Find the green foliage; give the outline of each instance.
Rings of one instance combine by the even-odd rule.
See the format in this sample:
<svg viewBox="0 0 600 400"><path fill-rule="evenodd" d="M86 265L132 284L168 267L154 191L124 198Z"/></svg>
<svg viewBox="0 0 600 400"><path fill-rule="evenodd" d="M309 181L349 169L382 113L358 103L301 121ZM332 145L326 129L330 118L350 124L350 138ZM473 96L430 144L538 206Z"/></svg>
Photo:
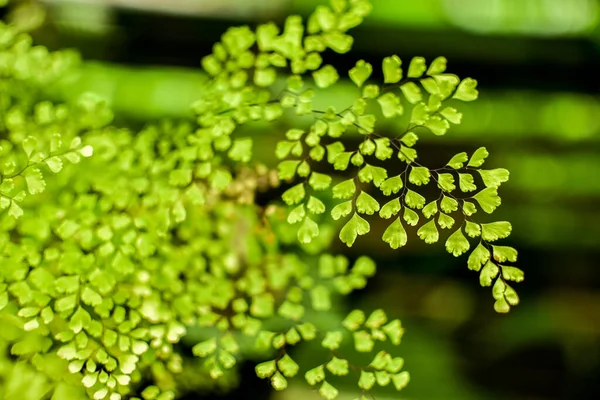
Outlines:
<svg viewBox="0 0 600 400"><path fill-rule="evenodd" d="M346 342L358 352L375 353L379 341L399 345L404 331L398 319L389 320L384 311L352 310L336 329L323 329L311 318L332 308L337 297L363 288L376 269L373 260L360 256L350 269L347 258L328 254L322 234L338 227L340 241L351 247L359 237L371 233L371 220L381 218L387 225L381 239L396 250L409 242L406 226L417 226L417 236L426 243L436 243L449 229L444 248L456 257L469 252L467 268L479 272L481 286L491 286L495 311L506 312L520 300L508 282L522 282L523 271L503 263L517 261L517 250L493 243L510 235L510 222L476 222L472 217L479 208L490 215L500 204L499 187L509 179L507 169L481 169L489 152L484 148L457 154L441 167L432 169L418 162L416 144L421 134L443 135L463 117L449 102L477 99L476 80L446 73L447 59L412 58L404 74L401 59L394 54L375 66L361 60L345 74L323 60L324 51L349 52L353 41L347 30L359 25L371 10L369 0L334 0L317 8L305 23L299 16L288 16L282 30L270 22L253 31L248 27L230 28L201 63L209 78L204 97L193 104L196 123L154 122L138 132L114 124L108 105L90 93L73 105L48 102L47 89L79 64L76 53L51 51L31 45L31 38L0 22L0 247L0 316L3 326L0 345L18 361L3 359L2 374L11 374L31 383L31 399L172 399L183 394L190 381L211 386L232 382L237 362L250 354L267 360L256 365L257 376L269 380L275 390L284 390L302 369L293 358L293 347L312 340L323 348L324 362L308 368L302 378L327 400L339 396L334 378L356 372L357 388L365 397L374 387L391 384L399 391L410 382L402 359L379 350L368 365L357 365L340 353ZM314 117L309 129L289 128L272 149L279 161L276 171L253 161L253 139L237 135L246 123L275 121L285 112ZM357 86L357 93L344 110L314 110L313 99L346 75ZM381 119L395 119L409 113L410 125L388 138L377 133ZM253 201L257 192L283 185L282 202L261 207ZM189 345L197 360L191 363L179 353L181 343ZM348 134L362 137L356 148L346 148ZM419 192L431 185L440 194L429 199ZM382 68L383 84L371 80L375 68ZM404 168L386 168L399 159ZM189 334L201 329L210 335Z"/></svg>

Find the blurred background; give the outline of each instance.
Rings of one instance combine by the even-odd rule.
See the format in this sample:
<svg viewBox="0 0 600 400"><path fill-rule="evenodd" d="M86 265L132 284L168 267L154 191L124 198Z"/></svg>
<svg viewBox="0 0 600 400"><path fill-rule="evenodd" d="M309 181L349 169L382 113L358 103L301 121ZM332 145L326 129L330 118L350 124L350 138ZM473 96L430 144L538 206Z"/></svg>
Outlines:
<svg viewBox="0 0 600 400"><path fill-rule="evenodd" d="M372 0L374 11L364 24L352 31L356 43L350 55L327 54L327 62L346 72L360 58L379 66L382 58L395 53L407 62L412 56L424 56L430 61L441 54L449 60L449 72L479 80L480 100L460 106L464 123L451 129L445 137L422 136L419 147L431 165L442 164L456 153L486 146L491 154L486 166L509 168L512 179L500 188L504 203L495 216L513 222L513 235L504 243L520 249L519 266L525 270L526 281L516 286L522 302L507 315L495 314L490 289L479 287L477 275L466 268L466 256L455 259L444 251L443 245L427 246L414 239L401 251L390 251L377 235L358 241L350 251L336 244L336 250L351 255L374 254L380 270L366 290L348 299L347 307L384 308L392 316L401 318L406 331L400 351L411 374L411 383L399 396L387 391L377 399L502 399L525 400L593 399L600 393L600 99L600 0ZM120 122L134 125L166 117L183 119L192 117L189 105L201 95L203 78L198 63L228 26L282 20L291 13L306 15L325 0L48 0L22 1L4 17L33 34L36 41L53 49L68 47L78 48L86 62L80 74L69 79L52 95L67 101L89 90L100 94L110 102ZM293 400L318 399L319 395L301 384L277 395L271 395L267 384L256 379L251 364L242 369L241 387L225 396L229 398ZM274 132L257 130L254 136L256 155L271 163L270 157L259 152L270 150ZM349 80L329 94L331 102L339 102L353 87ZM212 398L208 395L190 394L189 399ZM308 349L301 357L311 358Z"/></svg>

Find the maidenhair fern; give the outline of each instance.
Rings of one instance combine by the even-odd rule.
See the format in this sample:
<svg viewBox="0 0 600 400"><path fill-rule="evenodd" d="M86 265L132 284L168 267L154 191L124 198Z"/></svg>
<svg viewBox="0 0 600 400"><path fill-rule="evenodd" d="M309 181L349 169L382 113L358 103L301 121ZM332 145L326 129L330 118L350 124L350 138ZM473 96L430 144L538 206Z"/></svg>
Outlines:
<svg viewBox="0 0 600 400"><path fill-rule="evenodd" d="M358 89L344 109L314 107L321 93L347 75L324 61L323 51L349 52L354 39L346 32L361 23L372 8L367 0L332 0L330 6L319 6L305 23L300 16L287 17L282 30L274 24L229 29L201 63L209 78L201 99L193 104L197 123L154 123L137 132L113 124L110 107L90 94L71 105L48 101L47 89L79 65L76 53L50 52L10 26L0 23L0 249L0 320L0 344L7 354L0 358L0 375L8 380L0 389L3 397L18 393L26 399L172 399L191 389L233 384L238 360L257 357L256 375L270 381L275 390L285 390L290 379L300 376L326 400L339 396L333 377L350 375L356 380L358 397L366 399L374 386L393 385L399 391L410 381L400 356L376 349L381 341L399 345L404 331L398 319L389 320L384 310L352 310L336 327L321 326L316 315L330 310L336 297L364 287L377 268L368 257L360 257L351 265L346 257L327 253L327 234L339 229L339 239L348 246L370 231L372 218L389 221L382 238L394 250L408 244L407 226L418 226L417 237L427 243L437 243L446 232L445 250L458 257L470 251L467 268L479 272L481 286L491 286L497 312L506 312L520 301L508 281L521 282L523 271L503 263L517 261L516 249L493 244L511 234L509 222L477 222L473 217L477 210L490 214L501 204L497 188L508 179L508 170L482 168L488 153L485 148L458 154L434 169L420 164L415 146L420 134L443 135L463 117L451 104L477 99L476 81L447 73L443 56L429 63L417 56L404 67L398 55L384 58L379 66L360 60L347 74ZM272 149L280 161L275 171L253 161L252 139L239 134L246 123L276 121L284 116L298 119L298 125L287 130ZM290 348L312 340L324 349L319 365L297 365ZM261 207L255 203L256 192L285 185L282 202ZM403 121L409 115L407 127L386 137L377 126L383 119ZM340 350L346 341L359 353L371 353L368 364L358 366ZM179 342L190 345L199 363L181 356ZM419 193L426 186L435 186L440 194L430 199ZM383 83L370 77L380 67ZM347 137L360 140L356 147L349 147ZM300 242L290 247L290 233Z"/></svg>

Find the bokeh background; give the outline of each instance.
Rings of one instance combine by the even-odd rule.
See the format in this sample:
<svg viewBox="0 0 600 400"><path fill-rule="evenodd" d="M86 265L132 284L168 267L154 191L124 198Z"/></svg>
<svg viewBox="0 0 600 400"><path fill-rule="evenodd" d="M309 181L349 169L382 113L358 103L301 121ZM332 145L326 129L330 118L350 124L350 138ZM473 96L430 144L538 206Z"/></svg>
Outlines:
<svg viewBox="0 0 600 400"><path fill-rule="evenodd" d="M350 251L337 244L336 250L353 256L367 254L375 256L380 271L364 291L346 300L345 307L382 308L402 319L406 331L400 351L411 374L411 383L399 396L387 391L377 399L503 399L522 400L595 399L600 391L600 0L372 0L374 11L362 26L352 31L355 38L354 50L348 55L327 54L327 61L345 72L360 58L378 66L385 55L397 54L406 61L417 55L431 60L441 54L449 59L449 71L479 80L480 100L462 106L464 120L444 137L422 136L419 154L427 154L427 160L444 162L456 153L486 146L491 153L487 167L508 167L512 179L500 188L504 203L495 216L513 221L513 233L506 243L520 250L519 266L525 270L527 280L517 287L523 303L504 316L493 312L490 289L479 287L477 274L467 270L465 256L456 259L446 253L441 245L427 246L414 239L401 251L390 251L377 235L358 241ZM119 123L137 126L148 120L192 118L189 105L201 95L203 78L198 63L229 25L260 23L269 20L282 21L290 12L306 15L325 0L46 0L41 2L21 0L6 18L32 33L36 41L53 49L72 47L80 51L85 61L81 73L66 80L52 95L67 102L90 90L103 96L113 107ZM211 398L301 400L318 399L319 395L301 383L280 394L271 394L267 384L256 379L251 363L242 368L241 387L225 395L189 394L188 399ZM272 129L253 132L256 153L269 164L273 138L285 128L286 121ZM354 88L349 80L326 96L324 102L338 103ZM310 348L300 356L311 358ZM346 399L355 398L349 389Z"/></svg>

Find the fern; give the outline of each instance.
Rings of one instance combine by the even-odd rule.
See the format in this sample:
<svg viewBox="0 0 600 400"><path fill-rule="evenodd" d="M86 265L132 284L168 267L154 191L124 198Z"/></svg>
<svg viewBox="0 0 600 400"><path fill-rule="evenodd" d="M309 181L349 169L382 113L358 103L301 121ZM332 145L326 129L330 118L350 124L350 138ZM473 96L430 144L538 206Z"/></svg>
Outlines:
<svg viewBox="0 0 600 400"><path fill-rule="evenodd" d="M0 291L1 345L20 361L1 358L0 374L12 380L2 393L21 390L27 399L174 399L193 386L231 385L239 359L258 357L257 376L269 380L275 390L283 390L299 374L327 400L339 396L333 377L354 374L361 398L366 398L375 385L404 388L410 380L402 358L376 349L380 341L399 345L404 331L398 319L389 319L383 310L349 312L336 329L319 325L315 314L329 311L335 298L363 288L377 270L373 260L360 256L351 267L347 257L327 253L328 234L339 229L339 239L351 247L360 236L368 235L373 217L390 221L381 239L397 250L409 241L405 226L418 226L417 236L426 243L437 243L443 230L451 232L445 240L445 250L457 257L470 251L467 268L479 272L481 286L491 286L497 312L506 312L520 300L508 282L524 280L521 269L503 264L516 261L517 250L494 244L511 233L509 222L478 222L472 217L478 209L490 214L501 204L497 189L509 178L507 169L481 169L488 154L485 148L457 155L435 169L419 163L416 145L420 134L443 135L463 117L450 103L477 99L476 81L447 73L443 56L427 64L424 58L414 57L403 71L401 58L394 55L381 60L383 83L370 79L376 67L362 60L346 73L358 89L344 109L314 107L323 91L345 76L322 58L327 48L342 54L351 50L353 39L347 32L361 23L372 8L367 0L332 0L330 6L319 6L304 24L300 16L288 16L282 29L269 22L253 30L246 26L229 29L201 64L210 77L203 98L192 105L197 123L150 123L140 133L113 124L110 108L90 93L73 105L48 101L47 89L79 65L75 52L52 52L32 45L30 37L0 23L0 226ZM279 163L276 171L253 162L252 139L238 135L246 123L275 121L283 116L298 116L298 126L286 131L272 149ZM325 349L323 363L299 367L289 349L312 340ZM255 193L283 185L282 203L257 206ZM378 123L385 119L401 121L408 114L409 124L389 138L379 132ZM368 365L357 365L339 351L347 341L358 353L371 353ZM199 362L190 362L179 353L179 342L190 344ZM438 187L439 197L428 199L418 192L427 185ZM360 139L357 148L347 148L347 137ZM187 334L200 328L210 333L202 338ZM290 248L289 235L299 242Z"/></svg>

